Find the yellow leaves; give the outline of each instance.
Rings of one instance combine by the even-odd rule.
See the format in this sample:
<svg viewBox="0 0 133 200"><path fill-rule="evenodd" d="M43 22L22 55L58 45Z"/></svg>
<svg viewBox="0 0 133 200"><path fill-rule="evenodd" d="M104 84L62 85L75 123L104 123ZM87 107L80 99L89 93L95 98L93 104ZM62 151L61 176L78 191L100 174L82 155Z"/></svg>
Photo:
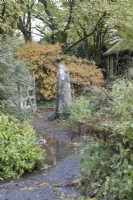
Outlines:
<svg viewBox="0 0 133 200"><path fill-rule="evenodd" d="M54 45L46 44L41 44L34 42L31 43L30 41L29 43L27 43L20 47L19 50L20 55L24 55L23 56L27 54L28 52L28 55L32 56L34 55L35 57L40 56L38 57L42 56L42 57L46 55L46 54L50 54L51 56L51 53L61 53L61 48L59 44L58 43Z"/></svg>
<svg viewBox="0 0 133 200"><path fill-rule="evenodd" d="M37 182L36 185L41 187L42 186L48 186L50 184L47 182Z"/></svg>
<svg viewBox="0 0 133 200"><path fill-rule="evenodd" d="M90 84L95 85L102 85L104 83L103 78L103 76L101 70L97 68L94 62L90 63L92 62L88 63L92 66L89 66L85 63L84 65L85 60L84 59L82 64L81 62L81 58L79 61L80 65L78 63L78 58L77 61L76 66L69 65L69 64L67 65L69 69L70 73L71 74L73 78L73 82L79 85L81 84L82 85Z"/></svg>
<svg viewBox="0 0 133 200"><path fill-rule="evenodd" d="M27 188L31 191L35 189L32 187Z"/></svg>
<svg viewBox="0 0 133 200"><path fill-rule="evenodd" d="M57 183L58 184L52 184L53 187L61 187L61 184Z"/></svg>
<svg viewBox="0 0 133 200"><path fill-rule="evenodd" d="M38 71L37 76L39 77L46 78L46 76L43 71L39 70L41 71Z"/></svg>
<svg viewBox="0 0 133 200"><path fill-rule="evenodd" d="M103 76L101 70L97 68L94 61L89 61L85 59L78 58L74 56L65 55L61 52L61 48L59 44L52 45L48 44L41 44L33 42L34 43L27 43L19 47L18 48L18 53L19 57L26 61L27 65L35 72L36 86L37 96L38 100L43 99L49 100L50 99L54 99L56 95L57 72L58 66L57 60L62 60L62 61L67 67L69 71L72 78L73 83L77 86L84 86L87 84L97 85L101 85L104 83L103 78Z"/></svg>

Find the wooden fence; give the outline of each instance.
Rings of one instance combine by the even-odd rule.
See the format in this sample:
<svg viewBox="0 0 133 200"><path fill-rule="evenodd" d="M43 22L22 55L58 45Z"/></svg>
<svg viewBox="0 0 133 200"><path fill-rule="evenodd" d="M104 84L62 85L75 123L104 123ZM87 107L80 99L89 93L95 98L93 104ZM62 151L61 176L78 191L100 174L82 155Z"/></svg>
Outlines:
<svg viewBox="0 0 133 200"><path fill-rule="evenodd" d="M21 109L32 109L35 113L37 109L36 101L35 86L35 84L34 71L30 77L29 76L31 84L27 87L26 88L22 86L21 85L19 89L20 93L20 105Z"/></svg>

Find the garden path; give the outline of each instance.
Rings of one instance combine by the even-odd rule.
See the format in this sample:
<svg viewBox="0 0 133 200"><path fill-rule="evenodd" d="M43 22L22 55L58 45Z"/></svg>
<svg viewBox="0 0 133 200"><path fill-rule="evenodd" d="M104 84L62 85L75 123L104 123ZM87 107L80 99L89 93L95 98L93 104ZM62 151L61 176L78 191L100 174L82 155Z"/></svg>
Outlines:
<svg viewBox="0 0 133 200"><path fill-rule="evenodd" d="M79 177L80 171L80 159L79 155L75 152L76 144L81 141L80 136L75 136L73 141L71 141L72 135L73 133L69 130L65 121L61 120L52 120L54 121L49 120L49 116L53 115L53 111L38 111L36 116L32 123L36 131L39 143L42 147L46 148L46 155L47 153L46 159L47 163L52 166L49 169L45 170L36 171L30 174L28 174L17 180L7 183L0 183L0 200L61 200L59 199L66 200L77 200L81 194L81 190L75 186L77 182L76 181L77 177Z"/></svg>

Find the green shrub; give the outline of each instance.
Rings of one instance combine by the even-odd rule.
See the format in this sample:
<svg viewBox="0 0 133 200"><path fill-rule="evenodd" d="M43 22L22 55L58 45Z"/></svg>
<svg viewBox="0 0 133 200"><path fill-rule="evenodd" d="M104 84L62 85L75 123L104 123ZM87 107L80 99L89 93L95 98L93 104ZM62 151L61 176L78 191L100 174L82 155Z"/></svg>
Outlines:
<svg viewBox="0 0 133 200"><path fill-rule="evenodd" d="M86 86L82 92L83 95L85 95L78 98L73 101L70 107L70 113L69 122L70 128L75 132L78 128L78 132L86 133L91 134L92 131L100 131L105 129L103 125L102 126L101 121L104 117L106 113L106 118L108 118L107 115L110 116L110 112L111 114L112 112L109 106L110 104L109 96L108 92L105 88L101 87L93 86Z"/></svg>
<svg viewBox="0 0 133 200"><path fill-rule="evenodd" d="M126 150L120 142L121 141L113 140L112 140L108 138L108 142L102 141L93 141L95 140L90 141L88 145L83 149L82 153L82 157L81 161L82 165L82 171L83 177L82 182L87 194L91 196L92 194L95 196L96 200L107 199L112 200L116 199L125 200L123 199L131 200L133 196L133 177L132 173L133 167L132 161L133 163L133 158L127 149ZM131 158L128 157L131 156ZM129 153L130 155L127 154Z"/></svg>
<svg viewBox="0 0 133 200"><path fill-rule="evenodd" d="M11 41L5 41L7 42L1 41L0 42L0 109L2 112L10 114L21 120L23 120L27 117L28 113L26 110L20 108L20 87L26 88L31 84L29 79L30 73L29 69L26 66L23 62L17 59L16 58L16 54L14 50L13 45Z"/></svg>
<svg viewBox="0 0 133 200"><path fill-rule="evenodd" d="M37 148L37 143L34 130L30 126L28 122L24 122L23 124L20 124L18 120L10 116L6 116L5 114L1 114L0 117L0 178L6 179L7 180L17 178L24 174L25 172L29 172L40 165L42 162L44 158L42 150L38 146Z"/></svg>
<svg viewBox="0 0 133 200"><path fill-rule="evenodd" d="M92 113L94 113L96 111L97 107L97 103L96 102L92 102L87 98L82 96L78 98L73 101L70 106L70 111L69 124L72 130L75 131L78 125L78 122L84 120L85 120L91 117Z"/></svg>
<svg viewBox="0 0 133 200"><path fill-rule="evenodd" d="M133 114L133 82L126 80L120 80L114 84L110 93L110 96L113 100L111 104L111 109L114 114L110 120L105 122L101 122L105 127L108 131L105 133L101 133L101 138L93 138L87 146L83 149L81 153L82 157L82 166L83 184L86 191L90 196L95 196L95 199L99 200L103 199L112 200L132 200L133 198L133 133L133 120L132 122Z"/></svg>

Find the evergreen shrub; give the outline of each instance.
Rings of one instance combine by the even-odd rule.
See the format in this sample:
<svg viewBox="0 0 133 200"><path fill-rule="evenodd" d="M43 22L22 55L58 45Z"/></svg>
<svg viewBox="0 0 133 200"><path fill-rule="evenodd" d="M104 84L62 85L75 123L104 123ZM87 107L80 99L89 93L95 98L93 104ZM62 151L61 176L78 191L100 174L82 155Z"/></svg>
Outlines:
<svg viewBox="0 0 133 200"><path fill-rule="evenodd" d="M30 75L30 72L26 65L21 61L17 59L15 51L13 45L13 43L6 41L0 41L0 109L2 112L10 114L14 116L20 120L24 120L27 117L28 113L27 111L20 108L20 87L23 86L23 88L26 88L31 84L29 79Z"/></svg>
<svg viewBox="0 0 133 200"><path fill-rule="evenodd" d="M8 116L4 114L1 114L0 117L0 178L6 180L8 180L18 178L27 172L30 172L35 168L39 167L44 159L44 154L42 149L41 149L37 146L37 142L34 131L27 121L22 123L21 123L16 119L11 116Z"/></svg>

